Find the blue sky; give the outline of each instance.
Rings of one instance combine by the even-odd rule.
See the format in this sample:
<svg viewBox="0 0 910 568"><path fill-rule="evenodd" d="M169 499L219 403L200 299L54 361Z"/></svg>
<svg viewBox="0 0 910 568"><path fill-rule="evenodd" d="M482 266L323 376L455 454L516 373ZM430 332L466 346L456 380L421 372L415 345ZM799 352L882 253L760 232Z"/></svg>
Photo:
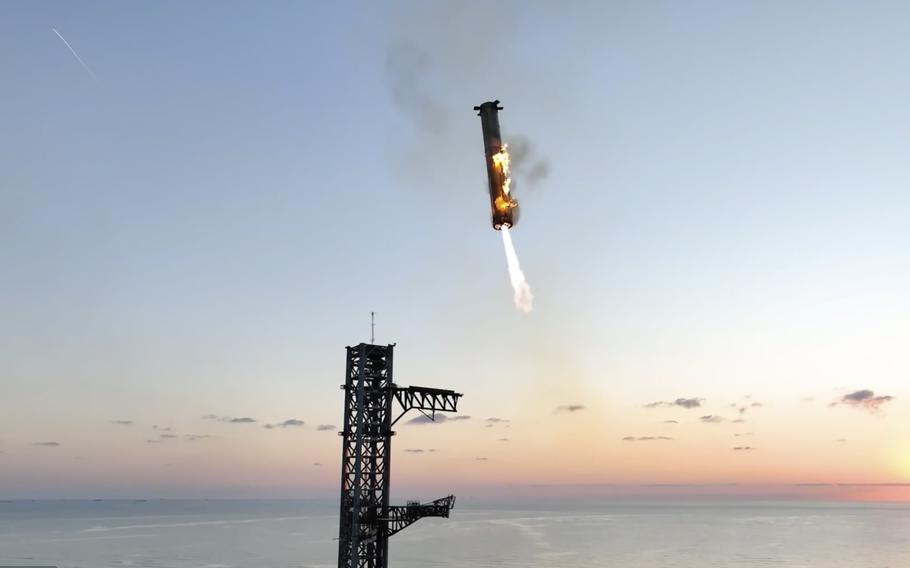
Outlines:
<svg viewBox="0 0 910 568"><path fill-rule="evenodd" d="M310 425L339 422L344 346L368 339L370 310L378 312L378 341L398 342L398 382L457 388L472 416L521 416L529 425L556 406L581 402L603 413L593 424L617 440L646 402L688 395L728 402L747 394L778 402L776 423L805 424L800 398L831 399L865 387L896 397L888 417L855 416L866 441L853 457L910 452L901 441L910 424L895 417L906 388L910 269L908 137L907 6L901 3L570 3L566 8L503 2L430 4L7 2L0 20L0 131L0 368L4 407L0 448L13 474L0 490L20 494L121 486L92 469L59 482L39 473L73 460L100 460L106 447L123 443L122 473L175 459L143 454L149 426L173 423L202 434L201 415L255 416L262 422L301 417ZM479 121L471 107L492 97L503 100L503 137L523 137L550 171L538 184L515 180L523 214L513 236L536 297L536 310L527 316L514 310L498 236L489 226ZM337 439L284 438L282 445L243 434L248 448L306 448L304 461L336 461ZM910 458L889 458L848 480L896 481L910 475ZM164 492L189 487L197 466L190 464L169 477ZM129 439L109 424L125 418L148 430ZM266 487L272 481L258 469L235 483ZM95 75L85 71L51 29L62 33ZM839 421L825 408L815 423L822 432ZM547 453L546 443L528 436L524 451ZM312 473L312 484L332 486L335 473ZM580 465L567 479L601 480ZM478 483L501 479L494 473L472 472ZM773 480L805 481L805 474L779 474ZM62 442L57 449L30 445L47 439Z"/></svg>

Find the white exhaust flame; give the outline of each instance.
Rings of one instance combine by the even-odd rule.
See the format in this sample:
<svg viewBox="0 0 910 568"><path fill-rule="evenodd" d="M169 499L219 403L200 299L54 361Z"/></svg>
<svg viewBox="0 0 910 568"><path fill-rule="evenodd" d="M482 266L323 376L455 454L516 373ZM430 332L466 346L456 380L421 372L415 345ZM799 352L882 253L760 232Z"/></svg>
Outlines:
<svg viewBox="0 0 910 568"><path fill-rule="evenodd" d="M502 226L501 229L511 284L514 291L514 301L516 308L526 313L531 311L533 307L533 294L524 274L521 269L517 255L507 226Z"/></svg>

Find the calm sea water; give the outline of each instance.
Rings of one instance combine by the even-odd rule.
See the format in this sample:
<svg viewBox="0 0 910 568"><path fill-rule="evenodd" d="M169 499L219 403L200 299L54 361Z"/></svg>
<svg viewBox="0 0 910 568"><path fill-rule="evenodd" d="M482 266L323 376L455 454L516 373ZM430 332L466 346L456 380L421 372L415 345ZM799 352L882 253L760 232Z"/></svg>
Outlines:
<svg viewBox="0 0 910 568"><path fill-rule="evenodd" d="M910 506L878 504L748 503L612 503L541 510L519 507L480 508L481 503L459 505L451 519L423 519L391 539L391 565L397 568L468 567L576 568L587 567L644 568L765 568L910 568ZM0 503L0 565L55 565L68 568L145 567L191 568L242 567L333 567L336 561L337 508L333 502L273 501L52 501Z"/></svg>

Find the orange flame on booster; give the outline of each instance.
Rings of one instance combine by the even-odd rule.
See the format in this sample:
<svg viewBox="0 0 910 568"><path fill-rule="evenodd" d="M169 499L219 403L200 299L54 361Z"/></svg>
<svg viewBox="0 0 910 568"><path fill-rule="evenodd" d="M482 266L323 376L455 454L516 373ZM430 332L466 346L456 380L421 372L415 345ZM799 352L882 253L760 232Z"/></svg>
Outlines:
<svg viewBox="0 0 910 568"><path fill-rule="evenodd" d="M492 161L500 170L502 174L502 194L496 198L494 205L499 211L503 212L510 208L514 207L518 204L510 197L510 187L511 183L510 170L510 158L507 144L503 144L499 152L492 156Z"/></svg>

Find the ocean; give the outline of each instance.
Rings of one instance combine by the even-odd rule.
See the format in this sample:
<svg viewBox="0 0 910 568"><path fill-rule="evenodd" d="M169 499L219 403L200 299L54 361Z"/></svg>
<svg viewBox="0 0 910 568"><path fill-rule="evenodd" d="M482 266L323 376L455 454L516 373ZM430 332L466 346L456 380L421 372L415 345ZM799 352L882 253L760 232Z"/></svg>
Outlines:
<svg viewBox="0 0 910 568"><path fill-rule="evenodd" d="M424 519L391 538L390 566L397 568L475 568L479 567L552 568L598 567L623 568L910 568L910 505L853 503L609 502L570 506L496 505L459 502L450 519ZM178 500L106 501L17 501L0 503L0 566L56 566L69 568L146 567L189 568L324 568L336 565L337 505L330 501Z"/></svg>

